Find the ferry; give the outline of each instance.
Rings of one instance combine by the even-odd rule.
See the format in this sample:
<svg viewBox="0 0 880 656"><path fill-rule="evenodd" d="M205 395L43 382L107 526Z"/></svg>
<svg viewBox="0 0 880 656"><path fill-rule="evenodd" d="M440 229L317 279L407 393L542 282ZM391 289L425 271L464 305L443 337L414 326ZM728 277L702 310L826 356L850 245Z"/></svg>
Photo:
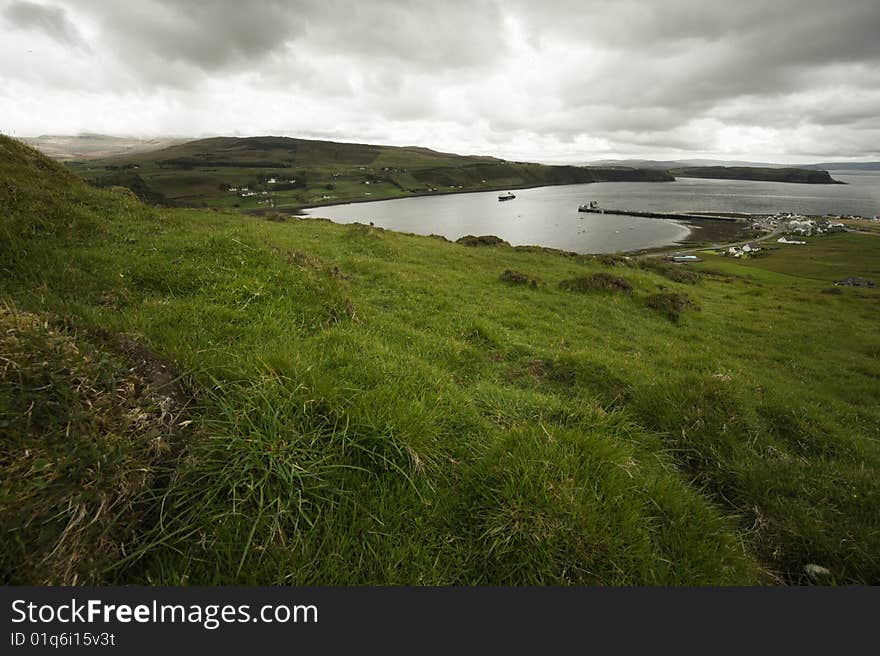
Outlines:
<svg viewBox="0 0 880 656"><path fill-rule="evenodd" d="M599 210L597 201L591 201L579 206L578 211L581 212L591 212L602 211Z"/></svg>
<svg viewBox="0 0 880 656"><path fill-rule="evenodd" d="M498 200L501 201L511 200L516 198L516 196L511 192L507 192L506 194L502 194L498 196Z"/></svg>

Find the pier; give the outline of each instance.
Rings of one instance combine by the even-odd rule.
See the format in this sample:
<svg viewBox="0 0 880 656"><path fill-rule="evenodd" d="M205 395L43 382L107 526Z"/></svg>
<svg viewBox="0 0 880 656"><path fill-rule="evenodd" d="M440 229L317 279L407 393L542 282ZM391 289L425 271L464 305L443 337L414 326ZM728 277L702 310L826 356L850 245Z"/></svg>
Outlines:
<svg viewBox="0 0 880 656"><path fill-rule="evenodd" d="M731 221L740 221L749 217L746 215L730 215L726 216L718 214L703 213L657 212L632 210L606 209L595 207L580 206L579 211L582 212L600 214L622 215L651 218L655 218L679 220L708 220Z"/></svg>

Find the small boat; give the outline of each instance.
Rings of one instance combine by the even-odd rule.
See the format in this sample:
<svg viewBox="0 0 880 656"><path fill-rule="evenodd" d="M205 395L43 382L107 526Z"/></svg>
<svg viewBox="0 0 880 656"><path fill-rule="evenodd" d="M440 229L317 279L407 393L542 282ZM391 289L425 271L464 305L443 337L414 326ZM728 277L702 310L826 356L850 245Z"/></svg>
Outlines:
<svg viewBox="0 0 880 656"><path fill-rule="evenodd" d="M502 194L498 196L498 200L501 201L511 200L516 198L516 196L511 192L507 192L506 194Z"/></svg>
<svg viewBox="0 0 880 656"><path fill-rule="evenodd" d="M579 206L578 211L581 212L591 212L602 211L599 210L597 201L591 201Z"/></svg>

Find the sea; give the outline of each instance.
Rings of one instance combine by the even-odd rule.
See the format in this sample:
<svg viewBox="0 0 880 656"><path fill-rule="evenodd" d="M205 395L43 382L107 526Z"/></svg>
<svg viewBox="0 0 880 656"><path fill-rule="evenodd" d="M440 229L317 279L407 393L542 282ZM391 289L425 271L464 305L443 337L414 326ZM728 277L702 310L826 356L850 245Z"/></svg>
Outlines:
<svg viewBox="0 0 880 656"><path fill-rule="evenodd" d="M579 205L595 200L600 207L624 210L668 212L733 212L755 214L790 212L809 215L872 216L880 214L880 172L831 171L832 177L846 185L827 185L683 178L664 183L614 182L553 186L514 190L515 200L498 201L499 191L436 195L320 207L303 211L308 216L326 218L339 223L370 223L387 229L423 235L441 235L452 241L466 235L495 235L514 245L535 245L583 253L615 253L677 245L691 241L708 241L700 233L712 234L711 240L723 240L727 230L731 239L739 226L717 221L703 223L620 215L578 213Z"/></svg>

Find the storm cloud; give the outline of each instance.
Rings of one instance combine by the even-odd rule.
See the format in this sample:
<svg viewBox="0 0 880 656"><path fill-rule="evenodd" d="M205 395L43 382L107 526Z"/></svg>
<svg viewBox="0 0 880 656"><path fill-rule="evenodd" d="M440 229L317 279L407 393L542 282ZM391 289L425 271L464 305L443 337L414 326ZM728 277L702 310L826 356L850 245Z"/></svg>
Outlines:
<svg viewBox="0 0 880 656"><path fill-rule="evenodd" d="M26 30L37 30L65 45L76 47L82 47L84 43L76 27L67 17L63 8L48 6L22 0L18 0L8 4L3 11L3 16L11 27Z"/></svg>
<svg viewBox="0 0 880 656"><path fill-rule="evenodd" d="M0 130L21 134L96 132L134 136L240 134L271 134L430 146L438 149L541 161L578 161L621 156L668 158L686 155L786 162L880 157L880 4L873 0L846 0L836 3L802 0L715 2L628 0L433 2L383 0L375 2L324 0L242 2L231 0L143 0L135 4L84 0L0 1Z"/></svg>

